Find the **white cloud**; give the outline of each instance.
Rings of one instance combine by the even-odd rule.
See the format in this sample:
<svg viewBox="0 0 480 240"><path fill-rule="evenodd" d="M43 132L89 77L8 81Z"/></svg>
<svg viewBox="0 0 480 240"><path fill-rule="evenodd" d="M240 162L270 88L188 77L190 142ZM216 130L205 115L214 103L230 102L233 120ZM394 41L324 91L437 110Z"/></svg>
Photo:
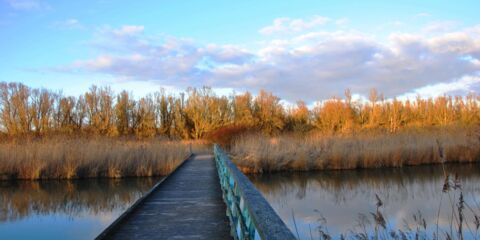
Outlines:
<svg viewBox="0 0 480 240"><path fill-rule="evenodd" d="M97 59L82 61L76 61L78 62L74 63L74 66L80 67L82 68L83 67L94 70L106 69L111 67L113 65L114 59L113 57L109 56L100 56L96 58Z"/></svg>
<svg viewBox="0 0 480 240"><path fill-rule="evenodd" d="M422 12L417 14L416 13L415 17L425 18L426 17L431 17L431 14L430 13Z"/></svg>
<svg viewBox="0 0 480 240"><path fill-rule="evenodd" d="M415 99L418 95L424 97L424 98L441 96L445 94L454 94L461 93L478 92L480 89L480 76L465 76L458 79L454 80L450 82L441 83L430 85L416 89L412 92L407 93L401 96L400 95L400 99Z"/></svg>
<svg viewBox="0 0 480 240"><path fill-rule="evenodd" d="M453 21L435 21L437 22L432 22L427 25L423 28L423 31L430 33L439 33L447 32L452 30L459 25L457 22Z"/></svg>
<svg viewBox="0 0 480 240"><path fill-rule="evenodd" d="M221 46L213 44L209 44L204 48L200 49L201 53L210 57L214 61L218 63L226 62L231 63L240 63L244 62L248 58L249 58L254 56L246 50L232 45L225 45Z"/></svg>
<svg viewBox="0 0 480 240"><path fill-rule="evenodd" d="M303 99L309 101L324 99L333 96L341 96L347 87L355 93L367 95L371 88L376 88L388 98L418 91L425 92L444 92L452 88L454 93L466 93L480 88L479 76L480 68L480 27L476 27L440 34L434 36L402 33L391 34L386 42L375 39L355 31L322 31L302 33L288 37L267 41L258 49L254 51L231 45L198 45L194 41L170 37L152 38L143 32L143 27L123 27L119 29L110 29L101 33L105 39L95 45L101 53L97 58L78 61L68 66L64 66L61 70L91 72L105 74L123 79L154 82L160 85L171 85L180 87L209 85L218 88L233 88L239 91L265 89L273 92L288 100Z"/></svg>
<svg viewBox="0 0 480 240"><path fill-rule="evenodd" d="M343 26L349 23L349 19L345 18L342 18L335 20L335 24L339 26Z"/></svg>
<svg viewBox="0 0 480 240"><path fill-rule="evenodd" d="M113 30L113 33L119 36L126 36L135 35L143 32L144 30L144 26L134 25L124 25L119 29Z"/></svg>
<svg viewBox="0 0 480 240"><path fill-rule="evenodd" d="M77 19L71 18L61 21L55 22L53 25L53 27L61 29L83 29L84 27L84 25Z"/></svg>
<svg viewBox="0 0 480 240"><path fill-rule="evenodd" d="M428 43L436 52L451 53L465 54L472 53L477 53L480 49L480 41L478 41L477 36L472 36L465 32L456 32L452 33L448 33L441 36L430 39Z"/></svg>
<svg viewBox="0 0 480 240"><path fill-rule="evenodd" d="M50 6L46 3L40 0L5 0L6 3L12 8L16 10L37 10L50 9Z"/></svg>
<svg viewBox="0 0 480 240"><path fill-rule="evenodd" d="M302 19L280 18L274 19L272 25L263 28L259 30L260 34L269 35L279 33L298 32L307 30L315 27L324 25L330 21L330 19L325 17L319 16L315 16L310 19L306 20Z"/></svg>

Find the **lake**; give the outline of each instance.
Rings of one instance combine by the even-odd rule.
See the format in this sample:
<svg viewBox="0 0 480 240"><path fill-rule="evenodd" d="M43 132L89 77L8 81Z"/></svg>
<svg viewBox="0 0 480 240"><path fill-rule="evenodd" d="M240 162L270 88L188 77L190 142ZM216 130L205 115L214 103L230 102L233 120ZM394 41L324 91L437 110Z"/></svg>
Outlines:
<svg viewBox="0 0 480 240"><path fill-rule="evenodd" d="M445 177L443 168L438 165L383 169L332 171L272 173L248 176L294 233L302 239L318 239L322 232L337 238L342 234L360 233L364 232L371 236L375 235L375 229L382 234L383 227L375 223L372 213L377 214L377 194L383 205L378 209L385 220L385 228L389 230L415 231L423 228L423 219L426 224L425 234L430 236L437 232L437 219L441 239L445 238L445 233L455 234L458 227L458 206L460 191L464 194L464 219L463 231L466 239L474 239L475 231L472 210L480 216L480 165L445 165L445 171L452 175L450 185L455 185L454 174L459 174L456 182L462 189L451 189L447 193L443 192ZM93 239L136 200L157 182L160 178L129 178L125 179L54 180L44 181L0 181L0 239ZM456 210L452 219L452 203Z"/></svg>
<svg viewBox="0 0 480 240"><path fill-rule="evenodd" d="M473 211L480 217L480 165L466 165L445 165L445 172L452 174L449 182L452 187L447 192L443 191L445 180L444 170L441 165L436 165L383 169L306 172L297 172L254 175L248 176L295 235L299 235L301 239L318 239L322 233L339 239L341 234L350 237L357 233L366 233L370 237L375 236L375 228L380 237L388 235L394 229L398 235L400 230L405 233L411 232L410 237L415 238L414 234L419 228L419 234L425 234L430 237L438 233L441 239L445 239L446 234L455 235L459 225L458 207L461 191L464 199L462 231L466 239L471 239L480 234L476 228ZM377 215L377 194L382 203L378 210L385 221L385 229L381 224L381 219L373 217ZM455 182L455 173L459 174ZM452 218L452 206L455 211ZM457 188L452 189L456 182Z"/></svg>
<svg viewBox="0 0 480 240"><path fill-rule="evenodd" d="M128 178L123 179L54 180L42 181L0 181L0 239L93 239L135 201L151 188L160 178Z"/></svg>

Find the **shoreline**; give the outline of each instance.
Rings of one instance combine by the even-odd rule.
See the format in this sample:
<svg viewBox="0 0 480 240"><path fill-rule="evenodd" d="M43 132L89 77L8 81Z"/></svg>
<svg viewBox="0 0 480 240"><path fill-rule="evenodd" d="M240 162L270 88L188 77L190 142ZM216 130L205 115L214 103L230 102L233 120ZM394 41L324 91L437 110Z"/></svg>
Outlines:
<svg viewBox="0 0 480 240"><path fill-rule="evenodd" d="M250 174L254 173L284 171L333 170L350 169L361 169L412 166L427 164L480 162L480 136L477 128L454 128L450 129L438 129L426 132L406 132L394 134L378 133L363 133L356 135L344 136L332 135L328 136L322 135L312 135L303 137L291 136L268 137L257 135L246 135L236 140L231 146L230 153L234 161L242 171Z"/></svg>

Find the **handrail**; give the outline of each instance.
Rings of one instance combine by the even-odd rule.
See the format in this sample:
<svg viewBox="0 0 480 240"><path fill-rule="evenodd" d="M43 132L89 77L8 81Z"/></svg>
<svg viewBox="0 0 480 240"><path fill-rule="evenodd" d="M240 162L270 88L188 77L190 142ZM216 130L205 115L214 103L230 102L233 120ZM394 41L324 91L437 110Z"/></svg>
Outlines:
<svg viewBox="0 0 480 240"><path fill-rule="evenodd" d="M214 146L214 154L221 185L224 201L227 206L227 215L230 221L232 235L236 240L251 239L274 240L281 239L285 240L296 239L292 232L288 228L265 199L258 191L250 181L233 163L222 149L216 143Z"/></svg>
<svg viewBox="0 0 480 240"><path fill-rule="evenodd" d="M99 240L104 239L116 229L122 221L126 219L142 202L149 196L166 180L172 175L188 160L192 158L192 157L196 155L190 152L189 156L185 159L178 165L166 176L158 182L146 193L138 199L128 208L115 220L96 237L95 240Z"/></svg>

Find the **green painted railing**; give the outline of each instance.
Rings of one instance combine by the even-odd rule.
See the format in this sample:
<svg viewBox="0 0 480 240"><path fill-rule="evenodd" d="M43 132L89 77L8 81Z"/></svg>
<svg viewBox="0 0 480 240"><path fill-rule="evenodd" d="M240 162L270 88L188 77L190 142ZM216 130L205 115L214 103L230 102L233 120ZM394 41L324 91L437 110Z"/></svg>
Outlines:
<svg viewBox="0 0 480 240"><path fill-rule="evenodd" d="M227 215L230 221L231 229L231 233L234 238L238 240L251 239L273 240L282 239L287 240L292 239L296 239L292 233L283 222L268 203L244 174L240 172L236 166L231 161L226 153L217 145L214 145L214 152L217 168L223 194L223 198L227 207Z"/></svg>

